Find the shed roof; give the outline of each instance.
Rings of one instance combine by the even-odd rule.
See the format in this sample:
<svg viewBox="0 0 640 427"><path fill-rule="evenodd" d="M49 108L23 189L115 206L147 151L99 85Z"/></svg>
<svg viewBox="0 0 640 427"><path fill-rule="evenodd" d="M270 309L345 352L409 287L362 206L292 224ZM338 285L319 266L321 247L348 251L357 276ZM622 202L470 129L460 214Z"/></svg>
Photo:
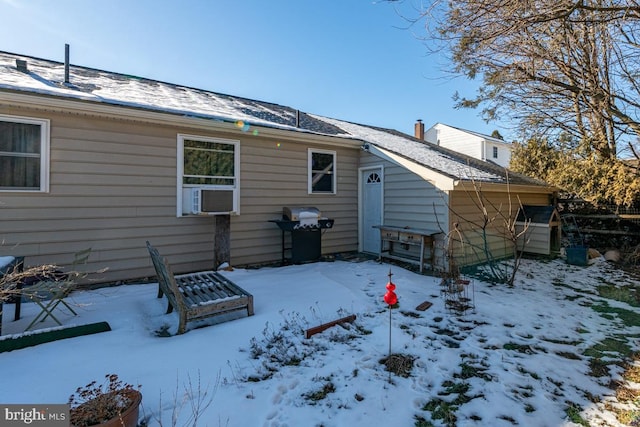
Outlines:
<svg viewBox="0 0 640 427"><path fill-rule="evenodd" d="M148 110L188 117L194 117L227 122L242 122L253 125L362 141L375 145L451 179L507 183L507 172L503 168L420 140L395 130L363 125L301 112L291 107L133 76L69 64L69 81L65 83L65 63L0 51L0 91L30 94ZM508 178L510 183L546 186L543 182L510 172ZM16 60L26 61L26 71L18 68Z"/></svg>
<svg viewBox="0 0 640 427"><path fill-rule="evenodd" d="M559 215L555 207L550 205L546 206L538 206L524 205L518 214L517 221L522 222L529 220L533 223L544 224L548 224L555 220L559 220Z"/></svg>

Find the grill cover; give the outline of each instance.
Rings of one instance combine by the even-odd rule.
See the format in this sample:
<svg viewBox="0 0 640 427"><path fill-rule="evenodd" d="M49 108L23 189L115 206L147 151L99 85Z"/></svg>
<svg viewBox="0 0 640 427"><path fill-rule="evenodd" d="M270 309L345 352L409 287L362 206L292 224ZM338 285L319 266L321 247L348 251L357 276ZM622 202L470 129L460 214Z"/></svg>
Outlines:
<svg viewBox="0 0 640 427"><path fill-rule="evenodd" d="M293 221L299 221L307 223L317 223L318 219L320 219L320 212L318 208L312 207L283 207L283 214L284 218Z"/></svg>

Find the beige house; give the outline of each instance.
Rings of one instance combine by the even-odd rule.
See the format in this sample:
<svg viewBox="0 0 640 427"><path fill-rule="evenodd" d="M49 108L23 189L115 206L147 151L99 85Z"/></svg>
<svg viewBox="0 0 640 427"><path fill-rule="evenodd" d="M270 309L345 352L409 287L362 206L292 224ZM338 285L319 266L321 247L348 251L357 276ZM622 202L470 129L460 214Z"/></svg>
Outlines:
<svg viewBox="0 0 640 427"><path fill-rule="evenodd" d="M2 52L0 60L0 255L25 255L27 265L43 263L68 264L75 252L91 246L88 270L109 269L94 280L113 281L142 277L153 274L145 243L149 239L170 261L177 272L216 268L222 261L241 266L281 259L281 231L269 220L281 218L284 205L316 206L324 215L335 219L335 226L323 234L322 249L326 253L357 250L357 168L361 142L333 136L341 131L290 108L178 86ZM194 188L204 188L218 193L228 206L217 206L219 215L195 214L187 199ZM311 185L312 162L318 157L332 160L328 184L318 190ZM214 163L213 172L202 172L199 161Z"/></svg>
<svg viewBox="0 0 640 427"><path fill-rule="evenodd" d="M239 266L278 261L282 255L282 232L270 221L282 218L284 206L312 206L336 222L322 234L322 254L356 251L379 253L380 233L373 225L387 224L417 227L447 233L459 214L478 211L469 194L470 182L482 182L483 188L497 200L507 195L504 170L420 141L401 133L305 114L288 107L10 53L0 54L0 255L24 255L27 266L43 263L68 264L76 252L91 247L88 270L108 269L90 279L103 282L127 280L153 275L144 241L148 240L168 257L176 273L215 268L224 262ZM528 178L512 178L511 185L529 206L549 204L553 190Z"/></svg>

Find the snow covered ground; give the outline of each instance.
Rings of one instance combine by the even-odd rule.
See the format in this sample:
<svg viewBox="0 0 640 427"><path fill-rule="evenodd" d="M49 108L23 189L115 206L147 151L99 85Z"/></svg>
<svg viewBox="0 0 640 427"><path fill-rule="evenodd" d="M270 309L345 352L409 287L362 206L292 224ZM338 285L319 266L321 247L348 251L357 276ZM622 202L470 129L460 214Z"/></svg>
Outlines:
<svg viewBox="0 0 640 427"><path fill-rule="evenodd" d="M142 284L75 292L69 299L79 316L57 311L67 326L107 321L113 331L48 343L0 354L0 403L65 403L76 388L113 373L125 382L142 386L143 401L141 413L151 425L194 425L193 414L198 414L197 426L333 426L412 425L571 426L582 420L592 425L619 426L616 411L632 424L640 417L638 402L618 402L615 388L633 388L622 382L623 365L613 363L622 357L610 351L612 343L628 355L640 349L638 306L604 297L640 286L640 282L603 261L587 267L568 266L561 259L549 262L525 260L514 288L472 279L468 290L476 308L460 315L445 308L438 278L420 275L387 263L335 261L283 267L224 271L224 275L254 295L255 315L192 330L183 335L166 337L161 332L177 328L176 313L165 315L166 299L156 299L157 284ZM5 305L3 335L21 333L36 313L34 304L23 304L22 320L13 322L13 305ZM388 372L380 361L389 355L389 337L393 354L406 356L408 377ZM352 314L357 315L354 324L333 327L306 340L303 330ZM391 272L400 306L390 312L382 298ZM424 312L414 310L424 300L434 304ZM41 328L56 326L48 318ZM591 356L598 356L603 363L593 364Z"/></svg>

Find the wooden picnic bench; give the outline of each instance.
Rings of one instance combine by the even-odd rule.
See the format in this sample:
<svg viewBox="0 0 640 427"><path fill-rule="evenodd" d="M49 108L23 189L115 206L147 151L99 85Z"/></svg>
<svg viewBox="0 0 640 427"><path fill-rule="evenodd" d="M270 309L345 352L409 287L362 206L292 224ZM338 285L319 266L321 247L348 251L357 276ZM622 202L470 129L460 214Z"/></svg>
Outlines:
<svg viewBox="0 0 640 427"><path fill-rule="evenodd" d="M203 319L239 310L246 309L248 316L254 315L253 296L216 271L205 271L178 275L174 275L166 258L161 257L158 251L147 241L146 243L155 269L158 281L158 299L165 295L168 301L167 315L175 309L179 315L179 326L176 334L183 334L186 330L187 322Z"/></svg>

